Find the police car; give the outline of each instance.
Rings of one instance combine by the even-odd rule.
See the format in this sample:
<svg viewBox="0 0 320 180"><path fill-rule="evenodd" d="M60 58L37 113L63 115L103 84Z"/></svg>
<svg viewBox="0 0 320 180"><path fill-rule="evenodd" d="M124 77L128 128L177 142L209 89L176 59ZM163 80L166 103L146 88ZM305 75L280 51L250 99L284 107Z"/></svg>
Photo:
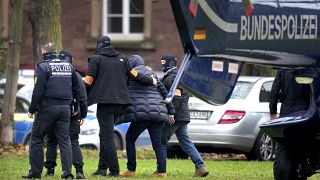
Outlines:
<svg viewBox="0 0 320 180"><path fill-rule="evenodd" d="M30 106L30 99L27 98L23 95L18 93L17 96L16 101L16 105L14 117L14 124L13 129L14 133L13 138L13 142L17 144L28 144L30 140L32 127L33 121L33 119L30 119L27 114L29 106ZM4 94L0 94L0 104L3 104ZM2 113L2 107L0 107L0 113Z"/></svg>
<svg viewBox="0 0 320 180"><path fill-rule="evenodd" d="M100 145L99 132L100 130L98 121L96 117L96 109L97 107L95 103L94 105L88 107L88 113L84 123L81 127L81 131L79 137L79 142L80 146L92 148L99 149ZM117 149L121 150L125 149L126 146L125 141L125 136L130 124L131 123L124 123L114 127L114 132L115 144L117 148ZM147 130L145 130L139 137L136 142L136 146L139 147L144 147L151 146L151 142L149 134Z"/></svg>

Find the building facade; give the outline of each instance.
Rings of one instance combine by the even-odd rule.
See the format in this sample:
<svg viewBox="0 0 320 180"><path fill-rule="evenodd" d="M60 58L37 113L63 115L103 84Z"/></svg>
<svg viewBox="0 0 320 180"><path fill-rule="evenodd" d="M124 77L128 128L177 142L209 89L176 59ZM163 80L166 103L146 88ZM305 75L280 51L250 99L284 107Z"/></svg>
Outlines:
<svg viewBox="0 0 320 180"><path fill-rule="evenodd" d="M134 54L139 54L144 58L147 65L157 70L161 70L160 60L163 55L168 53L175 54L178 58L180 64L184 55L182 47L169 0L61 0L61 16L62 30L63 48L69 50L73 53L75 66L85 71L87 68L87 58L95 52L96 45L95 40L102 35L108 35L112 40L113 46L119 51L128 57ZM32 67L33 63L32 38L31 35L32 31L28 16L28 2L27 0L23 20L23 32L21 52L21 60L20 65ZM8 4L10 0L0 0L1 16L0 14L1 36L1 40L5 41L8 40L9 30Z"/></svg>

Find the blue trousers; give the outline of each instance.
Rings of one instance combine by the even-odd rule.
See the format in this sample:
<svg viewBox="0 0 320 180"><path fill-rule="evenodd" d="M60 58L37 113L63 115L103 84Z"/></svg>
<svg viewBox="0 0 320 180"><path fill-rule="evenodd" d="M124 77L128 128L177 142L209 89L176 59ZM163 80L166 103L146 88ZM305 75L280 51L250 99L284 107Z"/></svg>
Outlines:
<svg viewBox="0 0 320 180"><path fill-rule="evenodd" d="M195 168L198 169L204 166L204 163L198 151L190 139L188 135L188 128L187 126L189 122L185 121L177 121L172 125L166 124L163 126L162 135L162 145L166 155L167 153L167 146L168 142L173 134L175 134L179 142L182 149L191 159L195 165Z"/></svg>
<svg viewBox="0 0 320 180"><path fill-rule="evenodd" d="M150 135L151 140L153 149L155 152L157 160L158 166L158 172L161 173L165 173L166 171L166 155L163 150L162 148L161 141L161 133L163 124L162 122L152 121L141 121L137 122L133 122L131 123L126 135L126 141L127 161L128 159L127 165L127 169L131 171L135 171L136 169L136 155L135 142L141 133L147 128Z"/></svg>

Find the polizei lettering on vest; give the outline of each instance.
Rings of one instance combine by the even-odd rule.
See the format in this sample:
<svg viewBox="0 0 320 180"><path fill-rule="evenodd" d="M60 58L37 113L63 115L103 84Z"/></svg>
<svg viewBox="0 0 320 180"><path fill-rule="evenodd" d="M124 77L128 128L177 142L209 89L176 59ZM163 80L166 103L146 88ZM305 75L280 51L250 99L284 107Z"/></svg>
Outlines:
<svg viewBox="0 0 320 180"><path fill-rule="evenodd" d="M317 25L318 24L317 19L317 15L259 15L257 16L241 16L240 36L240 40L272 40L295 39L317 39L317 32L318 28Z"/></svg>
<svg viewBox="0 0 320 180"><path fill-rule="evenodd" d="M71 72L71 70L72 70L70 65L51 65L52 72Z"/></svg>

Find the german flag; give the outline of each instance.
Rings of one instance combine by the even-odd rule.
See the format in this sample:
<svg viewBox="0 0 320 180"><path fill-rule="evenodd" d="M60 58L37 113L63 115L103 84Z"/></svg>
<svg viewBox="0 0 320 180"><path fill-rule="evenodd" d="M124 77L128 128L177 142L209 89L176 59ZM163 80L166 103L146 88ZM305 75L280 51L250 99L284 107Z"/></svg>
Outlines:
<svg viewBox="0 0 320 180"><path fill-rule="evenodd" d="M246 16L250 16L253 10L253 7L252 0L242 0L242 3L245 9L245 14Z"/></svg>
<svg viewBox="0 0 320 180"><path fill-rule="evenodd" d="M189 10L194 17L196 16L197 8L198 4L198 0L190 0L189 6Z"/></svg>
<svg viewBox="0 0 320 180"><path fill-rule="evenodd" d="M194 33L194 38L193 36L194 40L205 40L206 38L206 33L207 31L206 30L202 30L198 29L199 30L195 30Z"/></svg>

